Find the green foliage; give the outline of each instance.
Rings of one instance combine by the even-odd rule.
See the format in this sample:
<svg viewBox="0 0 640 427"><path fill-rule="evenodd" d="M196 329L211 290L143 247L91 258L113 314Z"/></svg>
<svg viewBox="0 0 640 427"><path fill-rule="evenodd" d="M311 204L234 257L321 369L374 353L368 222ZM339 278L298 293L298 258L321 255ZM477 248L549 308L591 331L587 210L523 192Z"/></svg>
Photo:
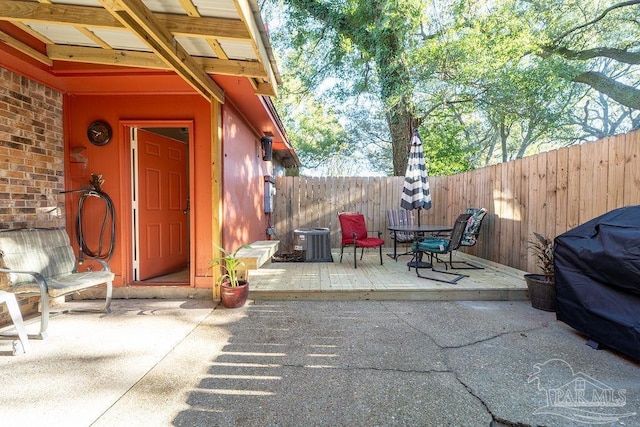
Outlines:
<svg viewBox="0 0 640 427"><path fill-rule="evenodd" d="M233 252L229 252L219 246L214 244L215 247L220 251L221 255L215 258L210 261L210 268L220 266L224 268L225 272L217 279L221 283L227 280L229 281L231 287L235 287L239 285L238 271L240 267L244 266L244 262L236 256L240 250L244 248L252 248L248 245L243 245L239 247Z"/></svg>
<svg viewBox="0 0 640 427"><path fill-rule="evenodd" d="M286 126L289 138L299 156L304 168L313 170L319 166L327 164L336 157L349 157L355 148L349 142L349 138L345 129L339 122L337 116L333 110L302 89L302 84L292 76L286 76L280 99L276 100L276 104Z"/></svg>
<svg viewBox="0 0 640 427"><path fill-rule="evenodd" d="M535 240L528 240L529 245L528 248L532 251L537 260L538 265L546 279L550 281L554 280L555 273L554 266L554 244L553 240L546 237L537 232L533 232Z"/></svg>
<svg viewBox="0 0 640 427"><path fill-rule="evenodd" d="M464 128L460 123L456 123L450 120L445 116L432 116L432 120L422 125L421 132L425 156L428 166L428 171L430 175L439 176L446 176L467 171L473 169L473 165L472 161L476 150L467 144L464 132Z"/></svg>
<svg viewBox="0 0 640 427"><path fill-rule="evenodd" d="M283 57L286 68L294 70L297 78L305 88L319 98L331 98L337 103L353 102L360 96L375 95L387 123L386 133L392 141L393 152L401 153L409 145L408 130L413 119L412 86L406 53L412 50L423 11L422 2L418 0L382 0L372 1L356 0L338 1L290 0L283 4L288 14L289 20L286 30L273 35L274 45L286 45L286 53ZM406 161L405 154L401 158L393 155L394 170L398 169L397 161Z"/></svg>
<svg viewBox="0 0 640 427"><path fill-rule="evenodd" d="M321 164L343 164L357 158L379 173L398 172L398 161L405 158L412 128L418 125L424 138L431 174L448 174L520 157L548 149L640 126L639 113L619 98L614 99L574 80L588 71L598 71L612 82L628 85L622 92L626 100L640 95L635 89L640 85L640 5L612 0L585 1L567 0L266 0L267 9L280 12L286 23L271 34L285 78L285 98L277 103L299 154L311 166Z"/></svg>
<svg viewBox="0 0 640 427"><path fill-rule="evenodd" d="M310 105L305 110L303 115L299 116L297 122L293 124L289 128L290 139L297 151L301 152L301 159L304 165L309 168L313 168L322 163L335 156L348 156L354 149L347 143L348 139L344 128L338 123L337 118L331 111L325 111L317 105Z"/></svg>

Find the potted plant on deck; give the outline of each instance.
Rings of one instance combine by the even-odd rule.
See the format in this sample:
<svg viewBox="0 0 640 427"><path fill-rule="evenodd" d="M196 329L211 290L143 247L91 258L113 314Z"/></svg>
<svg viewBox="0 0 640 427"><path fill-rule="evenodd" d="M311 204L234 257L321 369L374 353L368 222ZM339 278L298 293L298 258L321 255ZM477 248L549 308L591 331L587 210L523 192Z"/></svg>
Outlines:
<svg viewBox="0 0 640 427"><path fill-rule="evenodd" d="M534 232L535 240L530 240L528 248L533 252L536 257L538 266L539 266L543 274L525 274L524 277L528 287L531 304L534 308L546 311L556 311L556 294L554 268L554 251L553 240L546 237L538 233Z"/></svg>
<svg viewBox="0 0 640 427"><path fill-rule="evenodd" d="M250 248L249 244L238 247L234 252L228 252L219 246L215 245L222 255L211 260L210 264L210 268L218 266L224 268L224 273L217 279L220 284L220 295L223 306L230 308L235 308L243 306L248 298L249 288L248 281L239 278L239 269L244 266L244 262L238 257L238 252L244 248Z"/></svg>

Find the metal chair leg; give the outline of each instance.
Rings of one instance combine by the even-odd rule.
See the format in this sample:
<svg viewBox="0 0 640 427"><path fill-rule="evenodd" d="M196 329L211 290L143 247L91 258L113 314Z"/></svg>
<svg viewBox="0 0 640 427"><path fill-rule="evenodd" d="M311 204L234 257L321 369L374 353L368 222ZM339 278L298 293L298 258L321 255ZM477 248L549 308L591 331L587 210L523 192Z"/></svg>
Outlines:
<svg viewBox="0 0 640 427"><path fill-rule="evenodd" d="M14 294L2 291L0 291L0 302L5 302L7 306L9 313L16 330L19 341L13 342L13 354L27 353L30 349L30 345L20 309Z"/></svg>
<svg viewBox="0 0 640 427"><path fill-rule="evenodd" d="M455 284L463 278L468 277L467 275L459 274L446 271L438 270L434 268L435 262L439 260L436 254L429 252L430 261L430 265L429 269L433 272L451 276L453 276L449 281L443 278L426 276L427 275L420 274L419 269L420 269L418 261L420 251L416 251L412 260L412 263L415 259L416 276L420 278L451 284ZM409 262L409 271L412 264Z"/></svg>
<svg viewBox="0 0 640 427"><path fill-rule="evenodd" d="M357 269L357 246L358 245L354 244L354 269Z"/></svg>
<svg viewBox="0 0 640 427"><path fill-rule="evenodd" d="M452 251L449 254L449 261L441 260L436 254L436 259L439 263L443 263L445 265L445 269L484 269L484 267L478 266L471 263L467 261L454 261L452 258ZM465 266L459 266L463 264Z"/></svg>

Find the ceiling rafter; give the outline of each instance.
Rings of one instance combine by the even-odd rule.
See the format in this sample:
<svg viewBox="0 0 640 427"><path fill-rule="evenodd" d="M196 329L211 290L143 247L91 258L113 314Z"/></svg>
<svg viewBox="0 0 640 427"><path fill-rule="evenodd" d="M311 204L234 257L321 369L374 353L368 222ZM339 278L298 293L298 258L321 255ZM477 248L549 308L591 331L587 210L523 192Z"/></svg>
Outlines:
<svg viewBox="0 0 640 427"><path fill-rule="evenodd" d="M53 65L52 59L27 45L9 35L5 33L0 31L0 41L29 56L44 64L49 66Z"/></svg>
<svg viewBox="0 0 640 427"><path fill-rule="evenodd" d="M87 28L83 25L78 25L74 24L74 28L90 40L91 40L98 45L105 49L111 49L111 46L99 37L93 32ZM37 0L41 4L45 4L50 5L52 4L51 0Z"/></svg>
<svg viewBox="0 0 640 427"><path fill-rule="evenodd" d="M157 14L158 21L164 25L169 31L175 35L180 35L192 37L215 38L220 38L245 41L251 39L251 35L242 21L235 19L208 17L193 17L181 15L169 14Z"/></svg>
<svg viewBox="0 0 640 427"><path fill-rule="evenodd" d="M93 32L87 28L83 26L75 26L76 29L80 32L86 37L91 40L98 45L105 49L112 49L112 48L109 44L99 37Z"/></svg>
<svg viewBox="0 0 640 427"><path fill-rule="evenodd" d="M247 0L233 0L240 18L244 21L251 35L251 40L254 50L257 54L259 61L263 63L269 74L268 78L260 82L255 82L256 92L260 88L266 89L265 85L269 86L269 90L264 90L264 92L269 92L268 96L277 96L276 78L272 68L268 65L270 64L269 56L264 45L255 41L261 39L260 32L266 32L265 28L259 29L253 17L257 17L260 23L262 23L260 16L259 11L254 11Z"/></svg>
<svg viewBox="0 0 640 427"><path fill-rule="evenodd" d="M14 22L13 25L14 25L21 30L38 40L45 44L53 43L54 42L42 34L34 30L29 26L28 25L21 22Z"/></svg>
<svg viewBox="0 0 640 427"><path fill-rule="evenodd" d="M117 28L124 29L125 25L105 9L100 7L95 7L59 4L40 3L21 0L0 1L0 19L12 22L33 22L70 25L94 28ZM211 17L197 17L174 14L160 13L154 13L155 18L174 35L208 38L208 37L243 40L250 40L251 36L245 25L241 20Z"/></svg>
<svg viewBox="0 0 640 427"><path fill-rule="evenodd" d="M206 40L208 44L212 49L218 58L223 59L229 59L226 53L220 44L216 39L212 38L207 38ZM192 17L200 18L201 16L199 12L191 0L179 0L179 2L188 15Z"/></svg>
<svg viewBox="0 0 640 427"><path fill-rule="evenodd" d="M54 3L50 0L0 0L0 20L7 21L41 41L46 47L46 53L41 48L31 47L7 34L3 35L0 41L55 69L55 61L83 62L96 64L165 70L173 70L199 93L209 99L213 97L223 102L225 93L210 77L216 74L247 77L257 95L277 97L277 69L270 52L271 47L257 5L250 0L233 0L237 14L237 18L202 16L192 0L176 0L186 13L152 12L146 5L144 0L98 0L100 7L89 5ZM88 41L71 44L60 42L59 34L64 34L64 26L74 28ZM148 46L149 52L128 42L122 45L111 43L123 40L116 30L121 30L134 35ZM233 40L240 43L238 59L231 59L220 43L225 40ZM198 51L197 37L208 43L213 54ZM189 48L202 57L188 52L176 38L192 39ZM246 58L241 49L245 49L250 45L254 52ZM54 41L48 37L57 33L58 37ZM99 47L82 46L88 43Z"/></svg>
<svg viewBox="0 0 640 427"><path fill-rule="evenodd" d="M115 49L107 50L89 47L69 46L63 46L52 44L47 46L47 56L53 60L86 63L156 69L168 70L172 68L153 53ZM194 61L207 73L214 74L252 77L257 78L266 78L267 74L261 64L255 61L226 60L211 58L194 57Z"/></svg>
<svg viewBox="0 0 640 427"><path fill-rule="evenodd" d="M255 87L255 94L260 95L272 97L276 97L277 95L276 90L275 92L274 87L275 86L270 83L264 81L262 82L258 82Z"/></svg>
<svg viewBox="0 0 640 427"><path fill-rule="evenodd" d="M112 49L108 50L92 47L70 46L63 46L54 44L50 44L46 46L47 52L47 56L53 60L104 65L122 66L140 68L168 70L173 69L166 62L161 59L153 52L147 52Z"/></svg>
<svg viewBox="0 0 640 427"><path fill-rule="evenodd" d="M151 11L139 0L120 1L116 0L99 0L106 10L113 14L122 23L133 32L181 76L188 83L197 91L208 99L212 97L223 103L224 99L224 92L203 69L198 66L193 59L186 51L173 37L171 33L162 26Z"/></svg>
<svg viewBox="0 0 640 427"><path fill-rule="evenodd" d="M215 52L216 56L222 59L228 59L228 57L226 53L218 41L215 39L208 38L207 41L209 45L213 50Z"/></svg>
<svg viewBox="0 0 640 427"><path fill-rule="evenodd" d="M178 0L181 6L186 12L189 16L198 17L200 17L200 13L191 0Z"/></svg>

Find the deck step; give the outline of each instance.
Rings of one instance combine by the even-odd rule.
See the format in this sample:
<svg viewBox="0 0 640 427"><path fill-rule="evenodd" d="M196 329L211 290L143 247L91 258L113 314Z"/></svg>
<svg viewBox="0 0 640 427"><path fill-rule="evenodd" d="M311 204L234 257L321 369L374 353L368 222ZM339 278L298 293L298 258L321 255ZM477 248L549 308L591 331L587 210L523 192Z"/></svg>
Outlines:
<svg viewBox="0 0 640 427"><path fill-rule="evenodd" d="M272 256L278 251L279 245L279 241L275 240L268 240L266 241L257 241L250 244L250 248L244 248L239 250L237 255L245 265L245 269L250 270L254 270L258 269L264 265L270 263Z"/></svg>

